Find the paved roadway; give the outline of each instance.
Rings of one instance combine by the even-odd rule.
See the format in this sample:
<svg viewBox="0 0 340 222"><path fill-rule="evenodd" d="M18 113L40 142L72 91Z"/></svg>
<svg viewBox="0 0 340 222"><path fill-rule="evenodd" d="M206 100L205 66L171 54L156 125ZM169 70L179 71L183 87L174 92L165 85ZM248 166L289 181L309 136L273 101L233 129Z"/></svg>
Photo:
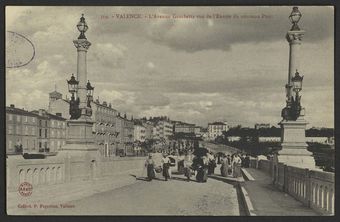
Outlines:
<svg viewBox="0 0 340 222"><path fill-rule="evenodd" d="M182 175L174 175L170 181L164 181L160 175L156 175L160 178L150 182L138 179L134 184L101 193L75 201L68 202L67 205L75 207L73 208L42 209L31 213L35 214L46 215L46 214L53 215L226 215L230 216L235 215L240 215L237 192L233 185L217 179L209 178L207 183L198 183L194 181L187 182Z"/></svg>

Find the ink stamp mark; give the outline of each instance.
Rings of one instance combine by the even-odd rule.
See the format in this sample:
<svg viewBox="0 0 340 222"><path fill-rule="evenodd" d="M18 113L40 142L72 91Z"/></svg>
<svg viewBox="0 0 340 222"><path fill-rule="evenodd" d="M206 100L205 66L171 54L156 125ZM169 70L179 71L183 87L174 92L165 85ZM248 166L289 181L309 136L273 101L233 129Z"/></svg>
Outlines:
<svg viewBox="0 0 340 222"><path fill-rule="evenodd" d="M24 66L28 64L34 59L35 55L35 49L34 45L29 39L22 35L18 33L11 31L7 31L6 36L6 68L16 68Z"/></svg>
<svg viewBox="0 0 340 222"><path fill-rule="evenodd" d="M33 187L32 184L31 184L27 182L24 182L20 184L18 190L19 194L22 196L26 197L31 195L33 191Z"/></svg>

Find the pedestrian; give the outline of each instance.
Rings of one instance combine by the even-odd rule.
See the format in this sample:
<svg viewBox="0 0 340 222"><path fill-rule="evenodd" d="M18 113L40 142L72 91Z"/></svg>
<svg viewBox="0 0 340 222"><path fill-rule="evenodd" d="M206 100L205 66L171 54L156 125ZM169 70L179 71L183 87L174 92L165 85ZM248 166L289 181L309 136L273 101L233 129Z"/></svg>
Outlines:
<svg viewBox="0 0 340 222"><path fill-rule="evenodd" d="M221 169L221 176L226 177L228 172L228 167L227 156L223 156L225 157L221 158L221 166L220 171Z"/></svg>
<svg viewBox="0 0 340 222"><path fill-rule="evenodd" d="M214 174L214 171L216 166L216 162L214 156L213 157L212 153L208 153L207 155L208 161L208 175Z"/></svg>
<svg viewBox="0 0 340 222"><path fill-rule="evenodd" d="M184 174L187 179L188 183L190 181L191 175L191 166L192 164L191 157L186 151L183 162L184 164Z"/></svg>
<svg viewBox="0 0 340 222"><path fill-rule="evenodd" d="M249 168L250 166L250 158L249 154L246 154L246 157L244 159L244 166L245 168Z"/></svg>
<svg viewBox="0 0 340 222"><path fill-rule="evenodd" d="M232 175L232 171L233 173L232 168L232 159L230 155L228 153L227 158L227 167L228 165L227 170L227 175Z"/></svg>
<svg viewBox="0 0 340 222"><path fill-rule="evenodd" d="M178 170L177 168L179 174L182 174L184 171L184 161L185 155L184 155L181 153L178 157L177 166Z"/></svg>
<svg viewBox="0 0 340 222"><path fill-rule="evenodd" d="M164 176L166 182L170 177L169 173L170 163L170 159L168 158L166 153L163 153L163 158L161 160L163 172L163 176Z"/></svg>
<svg viewBox="0 0 340 222"><path fill-rule="evenodd" d="M147 169L147 175L148 181L152 181L153 178L155 178L155 170L154 172L155 167L155 163L153 159L152 158L152 154L149 154L148 157L145 162L145 166Z"/></svg>
<svg viewBox="0 0 340 222"><path fill-rule="evenodd" d="M240 156L236 154L234 157L233 162L233 177L236 178L241 176L241 164L242 162L240 157L238 157Z"/></svg>

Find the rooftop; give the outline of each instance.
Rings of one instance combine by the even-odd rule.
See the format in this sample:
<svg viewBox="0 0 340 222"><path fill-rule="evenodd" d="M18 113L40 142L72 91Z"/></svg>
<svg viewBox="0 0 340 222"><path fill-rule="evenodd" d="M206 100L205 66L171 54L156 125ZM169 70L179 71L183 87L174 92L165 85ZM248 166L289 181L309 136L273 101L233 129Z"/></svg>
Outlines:
<svg viewBox="0 0 340 222"><path fill-rule="evenodd" d="M211 123L208 123L208 125L227 125L225 123L221 122L215 122Z"/></svg>

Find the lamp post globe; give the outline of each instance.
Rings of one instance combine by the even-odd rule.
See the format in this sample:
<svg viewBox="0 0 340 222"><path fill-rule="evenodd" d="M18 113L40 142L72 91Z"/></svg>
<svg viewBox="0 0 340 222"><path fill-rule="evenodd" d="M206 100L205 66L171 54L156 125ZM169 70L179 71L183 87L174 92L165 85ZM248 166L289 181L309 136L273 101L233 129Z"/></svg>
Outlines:
<svg viewBox="0 0 340 222"><path fill-rule="evenodd" d="M88 30L88 26L85 20L84 15L85 14L82 14L82 18L81 16L79 23L78 21L77 28L80 33L81 33L79 37L77 38L80 39L86 39L86 38L84 33Z"/></svg>
<svg viewBox="0 0 340 222"><path fill-rule="evenodd" d="M289 17L290 20L293 25L291 29L292 30L300 30L300 29L297 24L301 18L302 16L301 12L299 11L298 7L293 7L293 9Z"/></svg>

